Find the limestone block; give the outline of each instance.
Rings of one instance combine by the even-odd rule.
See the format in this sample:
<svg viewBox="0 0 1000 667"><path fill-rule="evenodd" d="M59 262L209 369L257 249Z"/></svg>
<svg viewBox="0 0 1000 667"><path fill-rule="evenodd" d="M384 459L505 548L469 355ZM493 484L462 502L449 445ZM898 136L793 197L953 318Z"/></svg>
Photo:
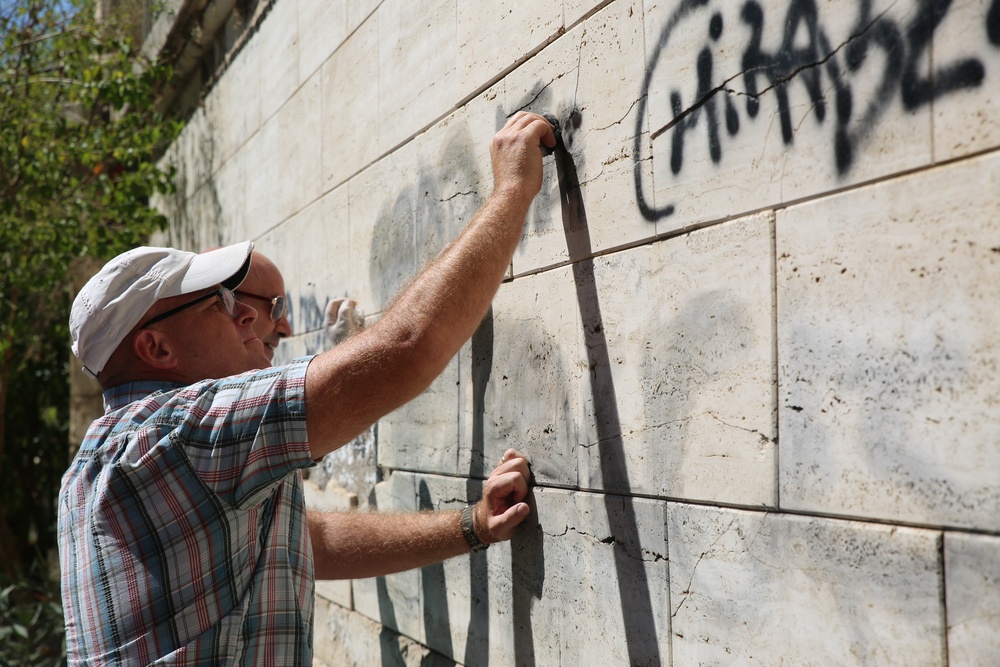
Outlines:
<svg viewBox="0 0 1000 667"><path fill-rule="evenodd" d="M780 495L782 508L995 531L1000 529L1000 495L996 471L1000 469L1000 373L1000 350L995 343L1000 317L996 304L996 286L1000 280L1000 253L996 241L1000 227L1000 155L991 155L783 210L777 217L777 279L780 463Z"/></svg>
<svg viewBox="0 0 1000 667"><path fill-rule="evenodd" d="M455 474L460 473L458 462L458 391L459 379L458 360L456 356L423 393L408 403L385 416L379 421L378 434L378 465L385 467Z"/></svg>
<svg viewBox="0 0 1000 667"><path fill-rule="evenodd" d="M183 199L177 193L164 195L160 194L155 194L150 197L150 207L160 212L168 221L167 229L153 232L150 236L149 245L154 246L170 246L173 235L175 221L181 219L184 203ZM162 159L158 166L163 169L167 161Z"/></svg>
<svg viewBox="0 0 1000 667"><path fill-rule="evenodd" d="M305 496L307 507L311 510L319 512L346 512L356 510L359 504L357 494L336 485L325 487L314 482L311 473L317 468L311 468L303 471Z"/></svg>
<svg viewBox="0 0 1000 667"><path fill-rule="evenodd" d="M640 0L625 0L613 3L561 37L505 78L506 109L553 113L560 122L562 139L568 152L560 150L552 157L546 158L543 185L526 219L524 238L512 263L516 275L586 256L591 253L655 236L655 225L641 218L635 208L634 181L637 163L633 158L637 80L643 58L642 5ZM637 168L648 171L648 161Z"/></svg>
<svg viewBox="0 0 1000 667"><path fill-rule="evenodd" d="M184 167L184 146L176 141L158 164L165 169L172 166L177 168L176 191L165 195L156 195L151 198L151 205L162 213L169 222L169 228L149 241L153 244L162 244L194 251L205 249L207 241L220 237L223 233L221 212L212 200L210 193L215 191L215 185L211 181L207 184L203 181L199 188L192 187L188 193L187 178L193 173ZM240 193L243 189L235 185Z"/></svg>
<svg viewBox="0 0 1000 667"><path fill-rule="evenodd" d="M359 260L352 255L350 247L349 208L348 189L346 185L325 194L317 201L293 216L278 229L262 238L257 245L258 249L273 260L282 271L290 310L289 320L294 333L302 333L324 329L326 303L331 299L352 295L356 281L353 271Z"/></svg>
<svg viewBox="0 0 1000 667"><path fill-rule="evenodd" d="M455 667L452 663L418 643L383 627L359 614L343 608L336 604L317 598L315 610L314 635L314 667L369 667L374 664L388 667Z"/></svg>
<svg viewBox="0 0 1000 667"><path fill-rule="evenodd" d="M297 16L298 24L298 76L300 82L304 82L318 72L320 67L341 45L349 34L347 23L349 0L299 0Z"/></svg>
<svg viewBox="0 0 1000 667"><path fill-rule="evenodd" d="M275 353L272 365L276 366L286 364L300 357L316 354L323 351L326 347L325 335L320 331L296 335L283 339Z"/></svg>
<svg viewBox="0 0 1000 667"><path fill-rule="evenodd" d="M420 591L421 582L419 569L386 576L353 580L353 594L355 609L369 618L389 628L414 639L422 637L423 617L421 612ZM383 482L376 485L374 493L377 507L380 511L413 511L417 509L416 477L412 474L396 472L392 474Z"/></svg>
<svg viewBox="0 0 1000 667"><path fill-rule="evenodd" d="M670 503L666 511L670 569L670 604L673 663L676 667L711 664L772 665L834 665L879 664L917 666L943 665L945 652L941 585L940 534L932 531L816 518L750 512Z"/></svg>
<svg viewBox="0 0 1000 667"><path fill-rule="evenodd" d="M302 85L274 117L278 125L276 179L271 185L271 196L277 199L277 221L284 220L317 199L323 190L323 179L320 167L322 145L317 139L321 132L320 95L321 89L319 77L313 77Z"/></svg>
<svg viewBox="0 0 1000 667"><path fill-rule="evenodd" d="M351 33L368 20L371 19L375 11L383 0L349 0L347 3L347 23L348 33Z"/></svg>
<svg viewBox="0 0 1000 667"><path fill-rule="evenodd" d="M239 152L251 135L257 131L261 124L261 104L259 95L247 95L248 91L257 90L259 85L259 50L257 40L248 40L206 96L205 111L213 138L218 144L214 154L216 161L212 169L218 169L222 163L230 159Z"/></svg>
<svg viewBox="0 0 1000 667"><path fill-rule="evenodd" d="M982 0L950 4L933 31L933 37L927 48L932 52L933 72L933 88L928 88L930 76L926 69L919 72L922 89L934 99L921 102L932 105L934 116L934 160L941 161L1000 146L1000 104L996 92L1000 86L1000 5Z"/></svg>
<svg viewBox="0 0 1000 667"><path fill-rule="evenodd" d="M854 4L848 8L836 0L802 3L789 0L762 3L646 1L646 73L638 93L636 137L650 133L654 190L638 192L637 204L646 218L657 221L657 233L685 228L692 224L735 215L928 164L931 159L931 114L929 106L908 109L901 91L908 65L926 72L931 52L908 46L908 32L916 14L913 3L882 0Z"/></svg>
<svg viewBox="0 0 1000 667"><path fill-rule="evenodd" d="M457 17L458 71L461 77L460 92L467 94L498 79L503 73L556 37L563 26L562 0L540 0L528 3L511 0L498 0L490 3L456 3Z"/></svg>
<svg viewBox="0 0 1000 667"><path fill-rule="evenodd" d="M490 664L584 665L669 664L669 630L665 518L665 502L540 488L534 489L537 522L523 526L511 544L509 564L490 552L490 608L495 619L490 630Z"/></svg>
<svg viewBox="0 0 1000 667"><path fill-rule="evenodd" d="M272 3L266 19L261 22L253 40L258 42L257 46L261 55L259 70L259 87L256 93L260 100L261 118L266 121L281 108L300 85L299 74L298 12L299 2L285 1Z"/></svg>
<svg viewBox="0 0 1000 667"><path fill-rule="evenodd" d="M374 271L374 259L380 251L374 240L377 226L386 224L380 221L383 216L388 216L388 206L379 194L385 190L391 179L401 177L395 167L395 162L390 155L374 164L347 183L349 208L349 240L351 273L348 284L352 297L357 299L367 316L379 312L390 303L395 293L390 291L403 285L401 276L396 278L399 282L393 282L387 278L383 270Z"/></svg>
<svg viewBox="0 0 1000 667"><path fill-rule="evenodd" d="M392 188L382 191L383 204L391 205L391 215L380 214L375 240L394 257L393 264L403 271L405 280L412 278L452 240L462 231L492 189L491 171L483 172L476 157L477 147L473 142L474 133L464 112L460 111L445 118L393 154L394 159L406 176L396 187L395 200L391 200ZM385 229L386 224L393 226L391 230Z"/></svg>
<svg viewBox="0 0 1000 667"><path fill-rule="evenodd" d="M577 294L588 349L589 383L583 390L587 397L587 446L581 449L581 486L592 488L749 505L774 505L776 460L772 219L770 214L760 214L650 245L597 258L591 272L584 263L578 267Z"/></svg>
<svg viewBox="0 0 1000 667"><path fill-rule="evenodd" d="M204 211L199 211L196 217L190 221L196 228L202 228L212 237L198 249L231 244L251 238L252 232L247 222L245 187L245 173L248 165L238 159L232 159L223 163L208 182L202 187L205 192Z"/></svg>
<svg viewBox="0 0 1000 667"><path fill-rule="evenodd" d="M246 228L253 239L280 223L281 196L276 190L286 184L279 167L281 160L281 138L278 118L272 117L263 124L259 131L250 138L238 157L246 165L244 190L245 194Z"/></svg>
<svg viewBox="0 0 1000 667"><path fill-rule="evenodd" d="M463 115L469 138L470 166L474 165L480 177L480 195L484 198L492 191L493 183L492 163L490 148L494 135L507 123L506 98L506 80L504 79L481 93L455 112L453 116Z"/></svg>
<svg viewBox="0 0 1000 667"><path fill-rule="evenodd" d="M411 185L414 172L394 153L380 159L351 180L349 186L350 246L363 264L357 277L372 311L378 312L389 305L402 287L412 278L417 269L417 263L414 236L415 232L414 210L415 188Z"/></svg>
<svg viewBox="0 0 1000 667"><path fill-rule="evenodd" d="M419 137L370 167L351 182L351 211L352 229L356 229L358 253L362 253L369 264L371 287L374 301L380 309L465 227L492 187L488 157L488 145L493 133L486 103L470 105L471 113L463 109L444 119Z"/></svg>
<svg viewBox="0 0 1000 667"><path fill-rule="evenodd" d="M372 162L379 154L379 125L377 112L379 72L378 53L378 21L368 21L349 37L332 57L328 58L321 67L322 93L322 131L320 135L322 150L322 169L325 191L343 183Z"/></svg>
<svg viewBox="0 0 1000 667"><path fill-rule="evenodd" d="M944 554L946 578L948 638L948 663L950 667L961 667L991 664L1000 653L1000 542L1000 537L947 532L944 539Z"/></svg>
<svg viewBox="0 0 1000 667"><path fill-rule="evenodd" d="M570 486L577 485L577 450L582 437L581 389L586 371L572 274L567 267L532 276L523 277L502 285L486 318L464 351L461 377L463 404L463 452L469 452L469 467L463 471L481 477L487 476L505 450L513 446L529 457L537 480L542 483Z"/></svg>
<svg viewBox="0 0 1000 667"><path fill-rule="evenodd" d="M607 4L601 0L563 0L564 27L568 30L572 28L586 16L602 5Z"/></svg>
<svg viewBox="0 0 1000 667"><path fill-rule="evenodd" d="M368 112L377 112L379 127L377 142L380 154L391 150L448 113L461 96L457 85L456 10L454 0L428 0L418 3L407 0L384 0L377 10L378 36L378 107Z"/></svg>
<svg viewBox="0 0 1000 667"><path fill-rule="evenodd" d="M379 311L393 299L401 288L432 258L466 226L492 187L492 173L489 156L489 146L496 128L499 92L490 90L440 122L412 142L374 163L350 180L351 257L357 263L351 276L364 288L355 292L368 313Z"/></svg>
<svg viewBox="0 0 1000 667"><path fill-rule="evenodd" d="M450 241L455 238L471 218L482 200L480 194L483 178L472 142L472 132L463 112L445 119L415 141L409 143L351 182L352 248L355 236L360 237L358 255L367 260L374 308L380 309ZM380 420L380 465L454 474L458 472L458 358L452 360L442 375L420 397ZM370 234L367 249L364 238L369 228Z"/></svg>

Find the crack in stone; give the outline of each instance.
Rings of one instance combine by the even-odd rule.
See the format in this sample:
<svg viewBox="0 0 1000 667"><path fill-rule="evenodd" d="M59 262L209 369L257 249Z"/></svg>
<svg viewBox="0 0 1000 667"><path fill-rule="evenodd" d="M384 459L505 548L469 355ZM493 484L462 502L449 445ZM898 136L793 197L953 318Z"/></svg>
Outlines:
<svg viewBox="0 0 1000 667"><path fill-rule="evenodd" d="M452 195L446 198L441 199L439 198L438 202L447 202L457 197L464 196L469 196L477 194L475 191L462 191L464 192L459 192Z"/></svg>
<svg viewBox="0 0 1000 667"><path fill-rule="evenodd" d="M726 528L719 532L712 544L704 551L700 555L692 568L688 582L685 588L680 594L684 596L678 605L671 614L672 619L676 617L688 599L692 594L691 588L698 568L704 557L710 553L729 531L736 522L736 517L732 517Z"/></svg>
<svg viewBox="0 0 1000 667"><path fill-rule="evenodd" d="M601 131L606 130L614 126L622 124L630 114L631 112L639 102L641 100L634 100L632 104L629 107L624 113L621 118L605 126L594 128L594 131Z"/></svg>
<svg viewBox="0 0 1000 667"><path fill-rule="evenodd" d="M567 525L561 533L555 533L543 531L546 536L558 538L566 536L571 531L579 535L605 545L624 549L625 545L613 535L609 535L605 537L601 538L597 536ZM660 553L640 546L640 551L650 558L639 558L640 561L652 563L668 561L668 557Z"/></svg>

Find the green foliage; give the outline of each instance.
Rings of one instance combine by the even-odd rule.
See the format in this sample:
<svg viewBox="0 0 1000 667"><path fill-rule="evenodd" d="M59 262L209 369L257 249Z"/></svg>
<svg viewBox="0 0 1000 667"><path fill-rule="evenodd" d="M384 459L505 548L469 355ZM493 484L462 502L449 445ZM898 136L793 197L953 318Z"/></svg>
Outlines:
<svg viewBox="0 0 1000 667"><path fill-rule="evenodd" d="M60 476L67 466L68 376L68 326L72 265L77 258L88 256L103 259L145 242L149 234L165 224L164 217L147 205L151 196L172 191L172 173L156 166L156 156L179 133L180 123L163 118L154 107L157 92L170 75L168 67L142 60L126 26L98 20L90 0L3 0L0 4L0 286L0 464L9 483L0 486L0 564L6 581L18 581L36 553L49 553L55 545L55 502Z"/></svg>
<svg viewBox="0 0 1000 667"><path fill-rule="evenodd" d="M37 576L31 580L23 579L3 586L0 590L0 667L30 665L36 667L54 666L64 664L63 620L57 582L49 581L39 585Z"/></svg>

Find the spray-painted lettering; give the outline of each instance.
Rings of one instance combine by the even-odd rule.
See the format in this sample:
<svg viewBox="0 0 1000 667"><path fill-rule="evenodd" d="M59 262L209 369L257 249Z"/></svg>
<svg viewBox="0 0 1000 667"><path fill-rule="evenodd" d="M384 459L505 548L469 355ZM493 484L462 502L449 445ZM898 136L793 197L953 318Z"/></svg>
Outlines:
<svg viewBox="0 0 1000 667"><path fill-rule="evenodd" d="M713 163L723 162L725 137L735 141L742 127L758 118L762 105L774 99L783 143L790 147L795 140L792 96L808 98L815 122L832 128L832 156L838 174L848 174L860 150L889 105L897 101L907 110L916 110L949 93L980 86L987 74L981 60L960 56L948 62L935 53L935 62L928 68L928 52L932 38L950 11L953 0L910 0L915 5L903 20L874 9L872 0L857 0L850 30L836 43L824 27L816 0L790 0L783 14L770 18L759 0L746 0L729 19L733 26L727 26L722 9L713 12L711 0L684 0L663 26L647 66L638 110L635 155L639 156L647 115L646 105L659 103L649 95L657 68L669 57L675 63L675 55L667 52L681 31L697 30L697 20L707 21L706 42L696 55L696 87L688 100L678 86L667 87L671 119L660 127L650 127L649 135L655 150L669 150L671 173L679 175L691 151L706 150ZM743 43L739 72L722 80L714 59L727 30L736 31ZM646 220L656 220L674 213L673 205L654 207L646 196L637 164L635 183L638 205ZM986 37L991 45L1000 46L1000 0L993 0L985 18ZM781 34L780 44L771 51L764 45L768 27ZM858 92L860 77L864 77L866 94Z"/></svg>

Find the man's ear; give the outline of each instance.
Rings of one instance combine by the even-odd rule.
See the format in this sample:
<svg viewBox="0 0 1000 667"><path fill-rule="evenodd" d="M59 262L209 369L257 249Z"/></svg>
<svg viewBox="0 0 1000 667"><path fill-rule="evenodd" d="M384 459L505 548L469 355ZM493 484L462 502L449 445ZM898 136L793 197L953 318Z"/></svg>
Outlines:
<svg viewBox="0 0 1000 667"><path fill-rule="evenodd" d="M176 367L179 361L167 336L161 332L151 329L142 329L133 337L133 350L137 359L149 366L158 369L170 369Z"/></svg>

